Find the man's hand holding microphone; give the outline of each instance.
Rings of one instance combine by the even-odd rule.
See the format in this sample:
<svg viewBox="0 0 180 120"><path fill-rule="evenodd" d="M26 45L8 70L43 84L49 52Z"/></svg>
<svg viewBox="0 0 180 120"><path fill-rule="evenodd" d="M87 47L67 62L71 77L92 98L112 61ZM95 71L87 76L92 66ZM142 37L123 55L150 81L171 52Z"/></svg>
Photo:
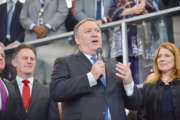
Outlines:
<svg viewBox="0 0 180 120"><path fill-rule="evenodd" d="M115 69L116 71L116 76L122 79L124 84L126 85L131 83L132 81L133 83L133 80L130 68L130 63L126 64L124 64L120 62L119 61L116 65ZM102 53L103 53L102 48L98 48L96 51L97 57L97 62L94 64L93 65L91 69L91 72L96 80L98 80L101 76L105 76L105 63L103 62Z"/></svg>
<svg viewBox="0 0 180 120"><path fill-rule="evenodd" d="M105 75L105 65L102 59L102 48L98 48L96 51L97 57L97 62L96 63L92 65L91 72L96 80L98 80L100 77Z"/></svg>

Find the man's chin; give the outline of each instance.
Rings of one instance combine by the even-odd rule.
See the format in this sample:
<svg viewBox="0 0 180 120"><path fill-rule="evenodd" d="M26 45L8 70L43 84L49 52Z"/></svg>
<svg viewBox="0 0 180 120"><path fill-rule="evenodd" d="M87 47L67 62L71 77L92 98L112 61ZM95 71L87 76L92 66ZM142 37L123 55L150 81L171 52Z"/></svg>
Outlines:
<svg viewBox="0 0 180 120"><path fill-rule="evenodd" d="M33 72L31 71L26 71L25 74L28 75L33 75Z"/></svg>

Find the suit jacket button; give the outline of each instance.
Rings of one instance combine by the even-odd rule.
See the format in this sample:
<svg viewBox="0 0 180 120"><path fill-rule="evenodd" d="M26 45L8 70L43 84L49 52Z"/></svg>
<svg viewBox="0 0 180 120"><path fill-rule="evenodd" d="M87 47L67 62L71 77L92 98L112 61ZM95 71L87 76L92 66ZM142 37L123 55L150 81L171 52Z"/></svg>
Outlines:
<svg viewBox="0 0 180 120"><path fill-rule="evenodd" d="M103 112L103 115L105 115L105 112Z"/></svg>

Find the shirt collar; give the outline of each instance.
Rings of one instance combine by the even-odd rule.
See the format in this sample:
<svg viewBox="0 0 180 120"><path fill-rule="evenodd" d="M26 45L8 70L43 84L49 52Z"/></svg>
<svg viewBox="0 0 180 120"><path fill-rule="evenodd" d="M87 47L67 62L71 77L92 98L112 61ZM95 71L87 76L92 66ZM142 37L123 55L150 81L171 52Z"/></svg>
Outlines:
<svg viewBox="0 0 180 120"><path fill-rule="evenodd" d="M176 78L170 82L169 83L170 86L179 84L180 81L179 78ZM158 82L159 85L161 86L165 86L165 84L166 83L162 82L161 78Z"/></svg>
<svg viewBox="0 0 180 120"><path fill-rule="evenodd" d="M89 55L83 52L82 52L89 60L93 65L93 61L91 59L92 56Z"/></svg>
<svg viewBox="0 0 180 120"><path fill-rule="evenodd" d="M16 79L18 83L22 84L22 81L25 79L19 76L16 76ZM33 85L33 83L34 77L31 77L26 80L29 80L30 83L29 84Z"/></svg>

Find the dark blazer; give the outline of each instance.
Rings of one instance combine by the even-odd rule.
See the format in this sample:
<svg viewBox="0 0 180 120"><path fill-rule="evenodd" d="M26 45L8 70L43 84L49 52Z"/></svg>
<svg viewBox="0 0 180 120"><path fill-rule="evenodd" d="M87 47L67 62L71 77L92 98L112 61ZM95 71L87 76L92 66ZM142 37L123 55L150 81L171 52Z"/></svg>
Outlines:
<svg viewBox="0 0 180 120"><path fill-rule="evenodd" d="M26 112L23 104L21 95L16 81L15 79L13 82L12 80L14 87L15 85L15 91L17 95L17 107L15 113L16 111L16 116L18 120L59 120L58 113L57 103L54 102L50 99L49 94L49 89L35 81L34 81L32 90L30 104L27 112Z"/></svg>
<svg viewBox="0 0 180 120"><path fill-rule="evenodd" d="M138 120L161 120L160 113L160 106L162 98L162 94L163 87L160 82L156 84L148 84L144 86L142 90L143 96L143 100L141 108L138 112ZM179 120L180 118L180 86L180 79L176 80L173 81L171 87L170 87L172 94L173 108L175 112L175 116L176 120Z"/></svg>
<svg viewBox="0 0 180 120"><path fill-rule="evenodd" d="M86 74L91 70L92 65L89 60L85 57L83 53L79 52L79 53L67 57L61 58L56 59L52 76L52 82L50 88L51 97L56 101L60 101L64 103L62 103L62 119L65 120L104 120L105 111L105 107L106 103L108 103L111 115L112 120L125 120L125 113L124 109L125 107L129 108L134 109L139 106L140 98L140 93L136 86L134 88L134 94L130 97L126 96L123 84L121 79L117 78L115 75L115 69L113 63L109 61L105 61L106 65L106 78L107 86L105 89L99 79L96 86L90 87L89 84L88 79Z"/></svg>
<svg viewBox="0 0 180 120"><path fill-rule="evenodd" d="M3 114L0 116L0 120L19 120L17 119L16 119L15 108L17 108L17 104L16 103L17 97L16 95L14 86L10 83L11 82L4 79L3 80L3 81L5 84L8 91L8 97L5 110Z"/></svg>
<svg viewBox="0 0 180 120"><path fill-rule="evenodd" d="M0 5L0 41L5 45L7 45L17 40L17 41L22 42L24 42L24 36L25 32L23 27L20 25L20 21L19 18L21 10L23 6L23 3L22 3L18 1L17 1L12 18L11 25L11 40L9 41L6 40L7 25L8 21L7 6L7 2L3 4Z"/></svg>

